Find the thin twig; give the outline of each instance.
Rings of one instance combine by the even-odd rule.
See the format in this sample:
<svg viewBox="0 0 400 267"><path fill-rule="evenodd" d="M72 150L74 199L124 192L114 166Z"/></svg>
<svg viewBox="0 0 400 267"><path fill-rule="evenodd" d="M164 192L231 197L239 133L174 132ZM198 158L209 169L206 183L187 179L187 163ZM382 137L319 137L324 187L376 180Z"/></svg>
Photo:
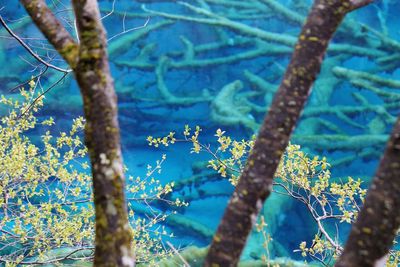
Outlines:
<svg viewBox="0 0 400 267"><path fill-rule="evenodd" d="M14 87L9 90L9 92L13 92L18 89L27 84L31 81L36 79L40 77L45 74L49 67L47 66L45 66L45 69L35 76L28 80L22 83L21 83Z"/></svg>
<svg viewBox="0 0 400 267"><path fill-rule="evenodd" d="M73 70L69 69L65 69L61 68L49 63L44 60L29 47L22 39L9 28L7 24L4 20L2 16L0 14L0 22L9 34L23 46L36 60L48 67L61 72L65 73L69 73Z"/></svg>
<svg viewBox="0 0 400 267"><path fill-rule="evenodd" d="M102 17L101 16L101 20L103 20L109 16L114 13L115 8L115 4L116 0L114 0L112 4L112 10Z"/></svg>
<svg viewBox="0 0 400 267"><path fill-rule="evenodd" d="M184 267L190 267L189 263L182 257L177 249L168 241L166 242L168 246L172 249L184 264Z"/></svg>
<svg viewBox="0 0 400 267"><path fill-rule="evenodd" d="M128 29L129 30L125 30L125 26L123 24L123 31L111 37L107 40L108 42L114 39L115 38L132 31L144 28L147 26L150 20L150 16L149 18L148 16L144 24L140 26Z"/></svg>
<svg viewBox="0 0 400 267"><path fill-rule="evenodd" d="M47 89L43 92L37 97L36 96L35 100L26 108L27 109L16 118L19 119L25 115L36 103L36 102L52 89L62 81L68 74L68 72L65 72L61 78L58 81L53 84Z"/></svg>

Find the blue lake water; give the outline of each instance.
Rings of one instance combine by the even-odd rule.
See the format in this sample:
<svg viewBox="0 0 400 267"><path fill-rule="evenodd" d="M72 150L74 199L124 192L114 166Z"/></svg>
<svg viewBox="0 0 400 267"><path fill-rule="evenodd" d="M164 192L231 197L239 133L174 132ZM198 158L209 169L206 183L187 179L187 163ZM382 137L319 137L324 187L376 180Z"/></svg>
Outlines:
<svg viewBox="0 0 400 267"><path fill-rule="evenodd" d="M100 1L104 24L108 34L111 66L119 101L119 115L125 164L133 176L145 176L147 164L152 164L166 154L167 158L158 177L164 182L184 180L197 173L192 164L207 161L209 154L190 154L190 144L177 144L171 147L156 149L147 145L146 136L164 136L171 131L182 133L185 124L202 127L201 141L215 145L215 132L219 127L237 139L248 138L257 131L257 126L262 120L289 61L293 43L302 26L299 20L305 17L312 3L306 0L288 0L274 1L280 6L269 5L269 0L236 1L232 0L187 0L177 3L166 1L139 1L147 4L121 0L117 1ZM329 49L321 72L291 143L300 144L307 153L324 156L332 163L332 177L339 178L350 176L365 179L365 187L374 172L395 118L399 115L400 99L400 41L399 20L395 11L400 9L400 1L383 0L351 13L336 34ZM190 203L189 207L178 210L181 215L212 230L216 228L233 188L224 178L214 178L183 188L175 194L198 195ZM19 44L0 28L0 86L3 94L10 94L8 89L39 73L42 68ZM310 242L317 229L313 226L305 208L298 203L291 203L284 213L277 212L276 229L274 239L285 247L272 256L288 256L301 259L299 253L292 253L303 239ZM67 129L71 119L82 114L79 90L70 74L62 83L46 94L45 106L40 113L41 117L53 116L56 121L56 131ZM36 52L54 64L65 67L64 63L44 40L36 28L29 21L23 8L15 1L7 1L0 13L20 36L33 38L25 40ZM167 226L176 236L172 242L177 245L207 245L210 239L179 227ZM54 8L70 32L75 33L68 1L57 1ZM234 82L239 83L241 88L225 95L225 105L231 112L223 113L217 101L223 88ZM39 80L44 90L63 75L49 69ZM252 247L259 245L253 240L245 257L257 257ZM209 193L204 198L199 191ZM348 228L344 227L342 241ZM31 136L43 134L39 130Z"/></svg>

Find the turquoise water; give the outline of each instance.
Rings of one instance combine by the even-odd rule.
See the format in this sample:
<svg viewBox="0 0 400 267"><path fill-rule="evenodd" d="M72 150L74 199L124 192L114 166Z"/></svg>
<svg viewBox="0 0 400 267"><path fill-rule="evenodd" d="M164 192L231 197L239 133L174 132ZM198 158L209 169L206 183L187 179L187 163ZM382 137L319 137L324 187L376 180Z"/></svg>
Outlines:
<svg viewBox="0 0 400 267"><path fill-rule="evenodd" d="M310 5L310 0L277 1L278 7L269 6L266 0L241 1L203 0L172 3L165 1L139 1L147 5L122 1L100 1L104 24L108 33L111 66L118 94L124 160L132 175L146 175L146 164L153 164L164 153L168 155L159 178L164 182L182 180L194 175L193 164L208 160L208 154L190 155L190 144L180 144L169 148L155 149L147 145L146 136L164 136L171 131L182 132L185 124L202 126L201 140L205 143L215 143L214 133L219 127L238 139L248 138L256 132L288 63L293 44ZM394 11L400 8L400 1L383 0L350 14L336 34L328 51L324 64L292 141L309 153L327 157L332 164L332 177L339 178L350 176L363 178L367 184L374 172L395 118L399 114L400 100L400 33L397 26L399 22ZM194 195L189 207L179 210L179 214L212 230L216 228L233 187L224 179L215 177L194 185L182 188L176 195ZM3 93L8 93L8 89L39 73L42 67L1 29L0 50L0 82ZM276 256L300 257L299 253L291 253L302 240L311 240L316 230L311 224L306 210L298 203L290 203L283 213L277 212L276 229L274 238L285 248L274 252ZM42 117L53 116L60 131L68 126L70 119L82 114L80 97L76 84L71 75L46 95L46 105L40 113ZM35 38L26 40L41 56L50 58L55 65L66 66L44 41L19 5L6 4L1 13L20 36ZM209 238L183 228L169 226L175 234L174 244L203 246L208 244ZM223 87L235 81L241 88L224 97L229 113L223 113L217 100ZM64 7L60 2L54 7L70 31L75 32L67 0ZM40 80L44 90L62 75L49 70ZM254 253L255 240L249 247L247 257L257 257ZM204 197L198 195L199 191L209 193ZM156 206L161 211L169 208Z"/></svg>

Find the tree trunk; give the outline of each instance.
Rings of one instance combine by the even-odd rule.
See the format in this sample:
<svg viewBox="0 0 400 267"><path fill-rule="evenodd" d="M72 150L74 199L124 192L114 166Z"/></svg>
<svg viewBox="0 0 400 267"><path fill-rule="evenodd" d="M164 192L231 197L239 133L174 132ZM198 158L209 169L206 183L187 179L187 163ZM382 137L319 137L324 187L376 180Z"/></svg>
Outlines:
<svg viewBox="0 0 400 267"><path fill-rule="evenodd" d="M92 166L95 211L96 210L96 243L94 266L134 266L131 244L132 239L126 208L124 192L124 177L120 141L119 125L117 115L117 99L112 78L110 74L106 45L106 39L96 1L92 0L72 0L75 12L80 39L79 59L75 72L76 78L80 88L83 99L86 122L85 135L85 141L88 148Z"/></svg>
<svg viewBox="0 0 400 267"><path fill-rule="evenodd" d="M349 237L343 252L335 266L338 267L354 267L363 266L367 267L378 266L384 266L389 249L393 245L393 241L400 226L400 116L396 124L393 128L391 136L375 176L369 190L365 201L356 221L353 226Z"/></svg>
<svg viewBox="0 0 400 267"><path fill-rule="evenodd" d="M329 42L341 21L347 13L372 1L372 0L359 1L355 0L316 0L298 39L293 56L267 115L262 125L255 143L239 182L230 200L222 220L213 239L210 249L203 266L218 267L236 266L238 262L249 233L265 200L271 192L273 177L285 149L305 103L310 93L313 84L320 69L323 58Z"/></svg>
<svg viewBox="0 0 400 267"><path fill-rule="evenodd" d="M93 0L72 0L79 34L80 43L77 44L54 15L43 0L21 0L33 20L49 41L63 57L74 71L83 99L86 122L85 135L85 141L89 151L92 168L96 222L94 266L135 266L132 245L132 235L128 220L124 191L125 187L125 182L120 144L120 137L117 113L117 99L112 78L110 73L107 52L107 46L105 32L101 22L97 2Z"/></svg>

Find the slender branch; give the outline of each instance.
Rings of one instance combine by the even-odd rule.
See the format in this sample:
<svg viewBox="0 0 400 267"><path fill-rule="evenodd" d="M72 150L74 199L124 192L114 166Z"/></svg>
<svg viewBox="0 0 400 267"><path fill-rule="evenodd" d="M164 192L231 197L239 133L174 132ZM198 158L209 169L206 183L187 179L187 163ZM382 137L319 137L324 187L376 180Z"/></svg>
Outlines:
<svg viewBox="0 0 400 267"><path fill-rule="evenodd" d="M43 64L47 67L64 73L68 73L72 71L73 70L60 68L44 60L29 47L18 35L14 33L4 20L2 16L0 14L0 22L9 34L16 40L38 61Z"/></svg>
<svg viewBox="0 0 400 267"><path fill-rule="evenodd" d="M25 261L15 262L7 260L3 260L0 256L0 262L9 263L14 263L20 265L30 265L28 266L35 265L46 265L54 263L58 263L65 260L88 260L93 258L93 256L73 257L71 256L74 254L84 251L93 251L94 249L90 247L85 247L81 248L78 248L72 251L66 255L65 256L57 257L53 259L45 261Z"/></svg>
<svg viewBox="0 0 400 267"><path fill-rule="evenodd" d="M105 15L101 17L101 20L103 20L113 14L115 10L115 6L116 0L113 0L112 6L112 10Z"/></svg>
<svg viewBox="0 0 400 267"><path fill-rule="evenodd" d="M32 101L32 102L18 117L18 119L24 116L37 102L40 99L47 93L60 83L66 76L69 73L64 73L63 76L54 83L47 89L44 91Z"/></svg>
<svg viewBox="0 0 400 267"><path fill-rule="evenodd" d="M69 33L65 28L59 21L47 5L45 0L21 0L20 1L27 11L34 22L48 40L55 48L66 61L73 70L77 64L78 58L78 45Z"/></svg>
<svg viewBox="0 0 400 267"><path fill-rule="evenodd" d="M106 41L110 41L120 36L130 32L133 31L141 29L147 27L148 24L150 20L150 17L147 17L146 20L143 25L127 29L126 29L124 24L122 32L119 33L107 39L109 40ZM124 18L125 20L125 17Z"/></svg>
<svg viewBox="0 0 400 267"><path fill-rule="evenodd" d="M36 79L40 77L46 73L49 67L47 65L40 73L34 76L30 79L26 80L25 82L21 83L16 86L15 86L9 90L9 92L13 92L18 89L29 83L31 81Z"/></svg>

